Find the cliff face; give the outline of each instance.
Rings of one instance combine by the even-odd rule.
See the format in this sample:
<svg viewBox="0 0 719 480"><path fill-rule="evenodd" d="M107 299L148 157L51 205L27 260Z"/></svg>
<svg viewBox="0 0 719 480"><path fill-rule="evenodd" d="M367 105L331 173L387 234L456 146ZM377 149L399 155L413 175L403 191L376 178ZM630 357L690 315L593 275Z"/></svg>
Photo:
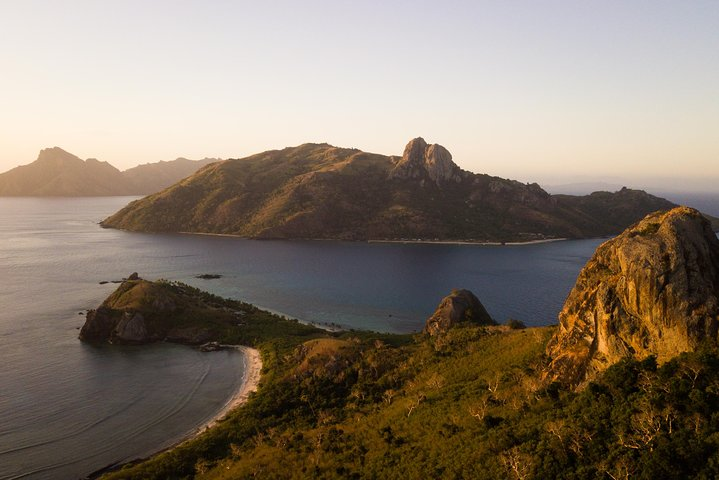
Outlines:
<svg viewBox="0 0 719 480"><path fill-rule="evenodd" d="M323 144L307 144L212 164L167 189L132 203L102 222L102 226L138 231L223 233L256 238L305 238L358 240L379 239L400 240L405 239L485 241L522 241L561 237L574 238L614 234L650 212L673 207L672 203L640 191L627 190L584 197L552 197L539 186L461 170L444 147L416 138L408 143L401 157L374 154Z"/></svg>
<svg viewBox="0 0 719 480"><path fill-rule="evenodd" d="M624 357L642 358L654 354L661 363L680 353L694 350L703 341L716 342L719 323L719 242L708 221L696 210L680 206L669 211L652 213L615 238L601 245L583 269L559 316L559 330L546 349L552 361L545 374L546 378L572 384L578 384Z"/></svg>
<svg viewBox="0 0 719 480"><path fill-rule="evenodd" d="M442 300L434 313L426 322L424 332L432 336L439 334L446 331L456 325L464 322L482 325L496 325L496 323L491 317L477 297L470 290L461 289L454 290Z"/></svg>

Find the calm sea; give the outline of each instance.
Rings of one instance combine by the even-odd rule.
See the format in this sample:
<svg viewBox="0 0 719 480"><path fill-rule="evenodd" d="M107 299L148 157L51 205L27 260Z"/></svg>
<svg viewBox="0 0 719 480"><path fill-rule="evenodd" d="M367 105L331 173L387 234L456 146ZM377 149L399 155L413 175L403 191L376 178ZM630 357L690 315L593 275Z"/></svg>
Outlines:
<svg viewBox="0 0 719 480"><path fill-rule="evenodd" d="M127 460L166 446L196 428L218 412L242 380L242 356L232 352L200 353L183 346L95 347L83 344L76 337L85 317L77 313L96 307L116 286L112 284L100 285L99 281L120 279L135 271L147 279L165 278L183 281L223 296L244 300L302 320L389 332L419 331L441 298L453 288L472 289L496 320L519 319L530 325L555 324L557 314L578 273L601 240L572 241L505 247L296 241L258 241L212 236L131 233L100 228L96 223L129 202L128 197L72 199L0 198L0 478L76 478L111 463ZM205 273L222 274L219 280L199 280L194 276Z"/></svg>

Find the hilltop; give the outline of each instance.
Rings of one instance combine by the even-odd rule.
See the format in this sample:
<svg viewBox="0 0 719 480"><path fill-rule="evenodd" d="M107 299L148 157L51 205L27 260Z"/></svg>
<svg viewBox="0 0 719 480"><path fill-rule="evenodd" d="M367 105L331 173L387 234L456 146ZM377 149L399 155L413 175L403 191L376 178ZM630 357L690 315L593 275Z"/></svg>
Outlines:
<svg viewBox="0 0 719 480"><path fill-rule="evenodd" d="M32 163L14 168L0 175L0 196L103 196L126 195L145 195L161 190L190 175L202 167L219 160L209 158L195 161L182 158L141 165L124 171L119 170L108 163L92 158L84 160L58 147L42 149L36 160Z"/></svg>
<svg viewBox="0 0 719 480"><path fill-rule="evenodd" d="M429 145L421 138L415 138L407 144L402 156L387 156L323 144L306 144L213 164L164 190L132 203L102 222L102 226L137 231L215 233L257 238L302 238L358 240L456 240L480 242L524 241L557 238L580 238L615 234L652 211L674 207L672 203L644 192L624 188L615 193L599 192L583 197L547 194L540 186L464 171L455 164L449 151L440 145Z"/></svg>

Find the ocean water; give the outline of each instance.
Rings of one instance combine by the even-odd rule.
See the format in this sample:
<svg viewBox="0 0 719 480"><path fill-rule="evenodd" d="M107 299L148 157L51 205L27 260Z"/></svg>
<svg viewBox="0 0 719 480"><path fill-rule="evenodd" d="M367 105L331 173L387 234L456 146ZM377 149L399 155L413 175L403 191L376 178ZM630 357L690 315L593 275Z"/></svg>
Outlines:
<svg viewBox="0 0 719 480"><path fill-rule="evenodd" d="M493 246L362 243L322 241L259 241L217 236L133 233L101 228L96 223L125 205L131 197L94 198L0 198L0 478L76 478L112 463L131 459L169 445L211 418L225 403L242 380L242 356L233 352L201 353L187 347L171 345L132 347L94 347L81 343L76 337L85 317L77 314L98 305L117 285L99 285L100 281L121 279L136 270L143 278L179 280L224 296L243 300L306 321L389 332L419 331L442 297L455 287L473 290L496 320L519 319L532 326L553 323L580 270L599 243L599 239L516 246ZM217 280L202 280L194 277L205 272L223 275Z"/></svg>

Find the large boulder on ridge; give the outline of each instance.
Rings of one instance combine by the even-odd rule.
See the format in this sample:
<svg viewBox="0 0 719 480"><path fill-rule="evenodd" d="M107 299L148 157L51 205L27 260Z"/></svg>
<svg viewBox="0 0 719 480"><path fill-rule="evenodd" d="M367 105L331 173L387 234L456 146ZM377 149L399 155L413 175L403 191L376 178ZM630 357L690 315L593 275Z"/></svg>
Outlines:
<svg viewBox="0 0 719 480"><path fill-rule="evenodd" d="M651 214L615 238L601 245L583 269L559 316L559 330L547 346L547 354L552 360L545 373L547 379L576 386L626 356L641 359L654 354L661 363L683 352L694 351L702 342L716 342L719 323L719 242L708 221L696 210L684 206Z"/></svg>
<svg viewBox="0 0 719 480"><path fill-rule="evenodd" d="M451 153L443 146L436 144L428 145L423 138L417 137L409 142L406 146L403 155L394 167L390 173L390 178L414 178L421 179L426 177L432 182L440 186L446 183L456 183L461 181L463 177L463 171L453 162Z"/></svg>
<svg viewBox="0 0 719 480"><path fill-rule="evenodd" d="M456 325L464 322L482 325L496 325L496 323L491 317L477 297L470 290L461 289L454 290L442 300L434 313L426 322L424 332L432 336L446 331Z"/></svg>

